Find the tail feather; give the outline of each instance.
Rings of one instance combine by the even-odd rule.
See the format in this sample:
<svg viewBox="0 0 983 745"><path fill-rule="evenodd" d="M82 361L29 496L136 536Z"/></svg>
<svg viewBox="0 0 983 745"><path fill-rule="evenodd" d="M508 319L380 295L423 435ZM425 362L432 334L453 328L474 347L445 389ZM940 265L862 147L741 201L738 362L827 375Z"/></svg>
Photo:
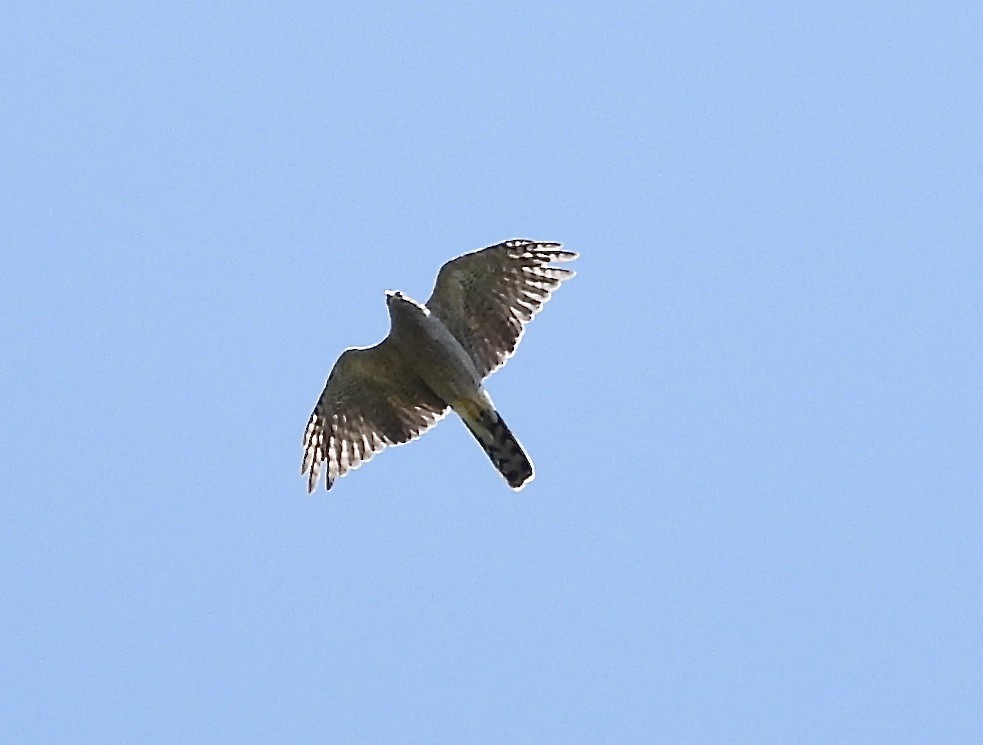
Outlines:
<svg viewBox="0 0 983 745"><path fill-rule="evenodd" d="M534 475L534 468L529 458L500 415L493 409L485 409L479 413L476 422L466 417L461 417L466 426L482 447L496 468L504 477L512 489L521 489Z"/></svg>

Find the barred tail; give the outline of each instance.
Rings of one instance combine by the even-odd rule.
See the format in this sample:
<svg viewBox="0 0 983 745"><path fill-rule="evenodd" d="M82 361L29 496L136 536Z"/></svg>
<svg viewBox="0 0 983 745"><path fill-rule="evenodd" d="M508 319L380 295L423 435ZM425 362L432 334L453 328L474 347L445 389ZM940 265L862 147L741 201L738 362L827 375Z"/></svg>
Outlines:
<svg viewBox="0 0 983 745"><path fill-rule="evenodd" d="M476 421L469 421L468 417L461 417L466 426L482 447L496 468L504 477L512 489L519 490L534 476L533 465L520 444L498 413L493 408L481 411Z"/></svg>

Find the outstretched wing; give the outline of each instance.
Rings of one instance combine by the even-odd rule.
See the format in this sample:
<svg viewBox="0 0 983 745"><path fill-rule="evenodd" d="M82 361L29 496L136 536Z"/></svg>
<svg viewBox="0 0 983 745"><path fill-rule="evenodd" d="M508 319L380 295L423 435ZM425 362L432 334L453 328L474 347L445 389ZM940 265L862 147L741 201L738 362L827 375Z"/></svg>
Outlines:
<svg viewBox="0 0 983 745"><path fill-rule="evenodd" d="M526 326L563 280L575 276L572 270L551 266L549 262L564 262L577 258L578 254L562 250L559 243L515 239L460 256L444 264L438 275L434 290L426 305L444 324L468 352L483 378L504 364L516 348Z"/></svg>
<svg viewBox="0 0 983 745"><path fill-rule="evenodd" d="M304 452L301 473L309 473L308 492L314 492L323 464L327 463L325 486L330 489L335 479L358 467L387 446L402 444L420 436L444 416L447 406L406 365L388 338L371 348L351 348L342 353L334 366L306 427L303 440Z"/></svg>

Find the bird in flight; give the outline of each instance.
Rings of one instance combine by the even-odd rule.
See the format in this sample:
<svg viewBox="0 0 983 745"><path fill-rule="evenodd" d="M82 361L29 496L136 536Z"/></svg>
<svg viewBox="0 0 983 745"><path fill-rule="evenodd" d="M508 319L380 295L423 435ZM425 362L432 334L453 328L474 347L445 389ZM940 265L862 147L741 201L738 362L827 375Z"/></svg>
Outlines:
<svg viewBox="0 0 983 745"><path fill-rule="evenodd" d="M550 263L574 260L579 254L563 250L560 243L515 239L456 257L441 267L431 296L424 305L399 292L385 293L391 324L389 335L374 347L345 349L336 362L305 428L301 474L308 474L308 491L313 493L323 469L326 488L389 445L399 445L419 437L452 409L461 419L512 489L519 490L535 476L531 461L498 412L481 382L512 356L526 326L559 285L575 273Z"/></svg>

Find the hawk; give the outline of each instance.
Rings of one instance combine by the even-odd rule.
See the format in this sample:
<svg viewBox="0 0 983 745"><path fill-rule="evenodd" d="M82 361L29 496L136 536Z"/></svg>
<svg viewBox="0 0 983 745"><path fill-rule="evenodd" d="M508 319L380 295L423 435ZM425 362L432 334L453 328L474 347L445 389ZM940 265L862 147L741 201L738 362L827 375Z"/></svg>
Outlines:
<svg viewBox="0 0 983 745"><path fill-rule="evenodd" d="M391 323L389 335L374 347L345 349L336 362L305 428L301 474L308 474L308 492L313 492L324 469L326 490L349 471L358 467L388 445L399 445L417 438L445 416L449 408L456 412L512 489L519 490L534 477L531 461L498 412L481 382L510 358L524 333L524 328L560 284L575 272L550 264L574 260L579 254L562 250L559 243L514 239L454 258L441 267L431 296L423 305L400 292L386 291L386 300Z"/></svg>

